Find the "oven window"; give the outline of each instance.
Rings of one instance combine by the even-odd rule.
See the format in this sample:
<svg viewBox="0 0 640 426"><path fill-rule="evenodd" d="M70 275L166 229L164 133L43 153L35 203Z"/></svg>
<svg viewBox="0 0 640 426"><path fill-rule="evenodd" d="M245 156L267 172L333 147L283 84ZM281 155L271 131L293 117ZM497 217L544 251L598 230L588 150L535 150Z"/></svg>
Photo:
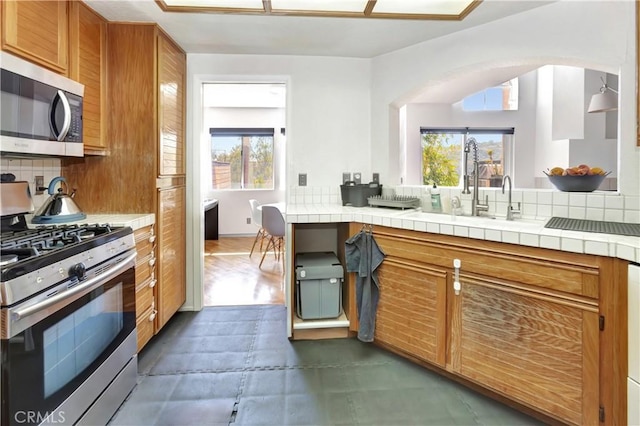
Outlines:
<svg viewBox="0 0 640 426"><path fill-rule="evenodd" d="M44 362L44 397L47 398L70 382L81 373L98 358L120 332L123 328L123 309L122 284L120 283L48 328L43 332Z"/></svg>

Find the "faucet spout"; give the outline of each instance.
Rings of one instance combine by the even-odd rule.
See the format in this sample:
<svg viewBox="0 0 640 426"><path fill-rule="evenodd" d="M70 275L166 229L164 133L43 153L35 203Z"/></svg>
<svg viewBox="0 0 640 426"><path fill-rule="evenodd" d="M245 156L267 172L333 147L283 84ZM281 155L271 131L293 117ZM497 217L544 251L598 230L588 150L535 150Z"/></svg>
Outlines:
<svg viewBox="0 0 640 426"><path fill-rule="evenodd" d="M470 194L469 185L468 162L468 156L473 146L474 154L474 175L475 177L477 158L477 142L475 138L471 137L466 140L464 146L464 150L463 161L464 165L463 184L463 194Z"/></svg>
<svg viewBox="0 0 640 426"><path fill-rule="evenodd" d="M512 204L512 183L511 179L509 175L505 175L503 179L502 186L502 194L506 193L505 192L505 186L508 182L508 204L507 209L506 220L511 221L514 219L514 213L520 213L520 202L518 210L514 210Z"/></svg>
<svg viewBox="0 0 640 426"><path fill-rule="evenodd" d="M468 163L468 155L472 148L473 150L473 186L472 209L472 216L479 216L481 211L489 211L488 199L487 195L487 200L484 204L479 201L479 184L478 161L478 147L476 139L471 137L466 140L464 147L464 187L462 193L465 194L470 194L469 186Z"/></svg>

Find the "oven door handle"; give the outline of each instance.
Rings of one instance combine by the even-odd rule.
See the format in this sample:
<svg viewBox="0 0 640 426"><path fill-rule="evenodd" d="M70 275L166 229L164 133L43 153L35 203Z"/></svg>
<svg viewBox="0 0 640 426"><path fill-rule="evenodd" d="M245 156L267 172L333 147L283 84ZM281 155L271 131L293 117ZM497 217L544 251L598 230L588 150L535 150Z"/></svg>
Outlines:
<svg viewBox="0 0 640 426"><path fill-rule="evenodd" d="M35 304L22 309L18 309L12 312L13 321L17 321L34 314L60 302L64 300L72 297L80 293L85 293L90 291L108 281L119 274L124 270L130 267L132 262L135 262L136 253L134 252L103 274L89 279L66 291L57 294L47 299Z"/></svg>

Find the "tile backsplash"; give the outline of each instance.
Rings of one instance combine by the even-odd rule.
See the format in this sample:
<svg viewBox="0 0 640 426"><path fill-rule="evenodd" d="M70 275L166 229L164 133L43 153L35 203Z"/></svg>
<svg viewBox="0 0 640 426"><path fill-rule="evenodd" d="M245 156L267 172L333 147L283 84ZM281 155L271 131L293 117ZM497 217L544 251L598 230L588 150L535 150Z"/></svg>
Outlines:
<svg viewBox="0 0 640 426"><path fill-rule="evenodd" d="M576 193L560 192L554 189L513 189L512 194L512 205L515 210L520 202L521 217L533 219L545 220L553 216L567 217L578 219L600 220L631 223L640 223L640 197L624 195L615 192L603 191L588 193ZM289 190L287 202L291 204L341 204L340 185L323 187L307 187L291 186ZM488 196L489 215L505 216L508 203L508 195L502 193L500 188L479 188L480 199L484 202ZM462 194L462 188L440 187L443 210L449 212L452 197L459 197L465 215L470 215L472 194ZM424 200L429 200L428 186L415 185L417 186L398 186L393 189L397 195L411 196ZM424 204L424 210L429 211L430 201Z"/></svg>
<svg viewBox="0 0 640 426"><path fill-rule="evenodd" d="M29 182L30 189L33 199L34 207L37 209L48 197L46 189L43 194L35 195L36 190L35 183L35 176L44 176L44 187L48 186L50 181L61 174L61 160L56 158L34 159L22 159L0 158L0 172L5 173L11 173L16 176L16 180Z"/></svg>

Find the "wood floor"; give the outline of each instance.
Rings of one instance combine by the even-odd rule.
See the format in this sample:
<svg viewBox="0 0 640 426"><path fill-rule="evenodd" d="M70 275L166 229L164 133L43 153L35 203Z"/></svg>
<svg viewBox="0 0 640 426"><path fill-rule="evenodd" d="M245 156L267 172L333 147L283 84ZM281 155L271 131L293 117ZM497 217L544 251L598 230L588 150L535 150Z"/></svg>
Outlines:
<svg viewBox="0 0 640 426"><path fill-rule="evenodd" d="M219 240L205 240L204 269L204 306L211 306L284 304L284 275L282 260L277 261L272 252L268 253L264 261L261 270L258 266L262 256L257 246L250 258L249 254L255 237L227 237L221 236Z"/></svg>

